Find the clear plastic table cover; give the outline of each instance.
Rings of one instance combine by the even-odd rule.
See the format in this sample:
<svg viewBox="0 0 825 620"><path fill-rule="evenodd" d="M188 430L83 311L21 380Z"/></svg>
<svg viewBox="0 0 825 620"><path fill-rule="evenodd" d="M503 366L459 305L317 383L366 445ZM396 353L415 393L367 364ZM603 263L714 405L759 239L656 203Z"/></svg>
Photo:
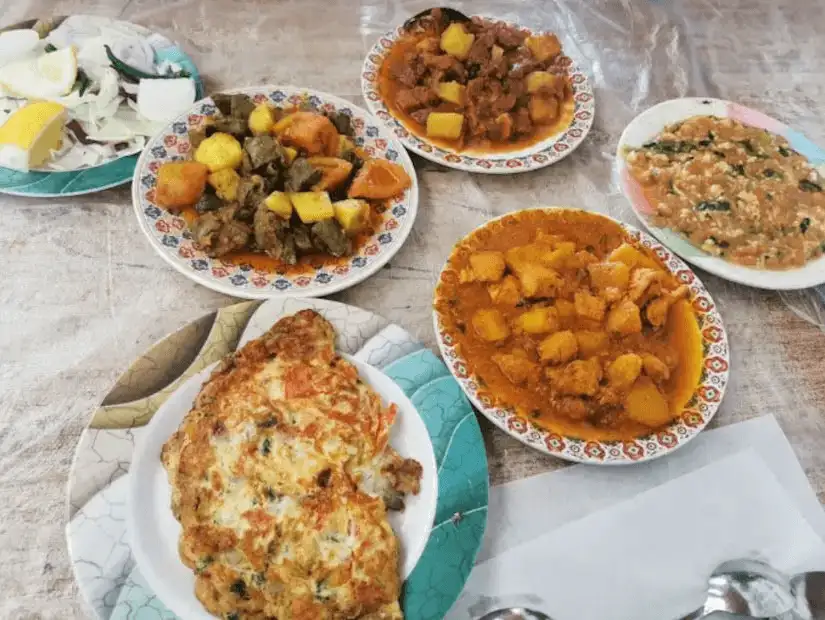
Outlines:
<svg viewBox="0 0 825 620"><path fill-rule="evenodd" d="M167 267L143 239L130 208L128 187L91 196L51 201L0 197L0 253L3 265L0 307L0 545L5 560L0 564L0 618L68 618L86 615L73 583L64 543L65 483L76 441L92 409L131 360L155 339L232 300L192 283ZM825 142L820 113L825 95L825 39L821 38L825 9L818 0L532 0L451 2L466 12L496 16L559 33L568 54L590 73L596 92L596 121L590 136L572 156L545 170L507 177L492 177L448 170L415 158L422 190L418 221L404 248L381 273L335 298L370 309L407 328L432 346L431 294L442 264L455 240L494 215L537 204L573 205L633 221L633 216L614 181L614 152L621 130L637 113L662 100L691 94L731 99L762 110L803 131L816 142ZM178 41L197 62L209 91L224 87L276 83L309 86L361 103L360 72L363 56L378 36L429 5L426 1L388 0L210 0L166 2L159 0L0 0L4 25L30 17L84 12L113 16L143 24ZM825 497L825 439L821 414L825 407L825 382L819 366L825 355L825 300L816 290L785 295L749 289L700 273L723 313L733 349L732 382L715 424L724 425L768 412L775 413L821 498ZM484 422L493 484L564 466L560 462L530 451Z"/></svg>

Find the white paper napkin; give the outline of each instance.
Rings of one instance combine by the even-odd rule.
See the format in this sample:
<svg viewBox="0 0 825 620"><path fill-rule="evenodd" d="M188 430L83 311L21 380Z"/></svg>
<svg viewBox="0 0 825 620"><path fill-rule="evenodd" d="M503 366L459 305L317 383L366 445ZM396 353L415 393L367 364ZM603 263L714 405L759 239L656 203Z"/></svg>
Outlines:
<svg viewBox="0 0 825 620"><path fill-rule="evenodd" d="M825 567L825 545L758 455L750 449L714 463L631 498L567 524L543 536L505 552L475 567L464 593L447 617L456 619L476 618L495 608L523 601L549 614L555 620L661 620L681 617L702 604L708 575L721 561L741 557L758 557L789 573Z"/></svg>
<svg viewBox="0 0 825 620"><path fill-rule="evenodd" d="M543 474L491 488L489 500L489 522L483 547L477 559L478 564L525 542L532 540L564 524L624 500L721 459L748 449L754 450L766 464L816 532L825 538L825 515L816 496L789 443L773 415L766 416L704 432L684 448L664 458L629 467L602 467L578 465L560 471Z"/></svg>

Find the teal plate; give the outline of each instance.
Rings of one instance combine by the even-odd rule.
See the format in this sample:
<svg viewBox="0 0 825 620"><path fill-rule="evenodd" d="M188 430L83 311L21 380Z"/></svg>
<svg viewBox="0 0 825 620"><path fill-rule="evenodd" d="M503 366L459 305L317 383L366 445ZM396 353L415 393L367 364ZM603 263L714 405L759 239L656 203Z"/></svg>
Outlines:
<svg viewBox="0 0 825 620"><path fill-rule="evenodd" d="M19 196L48 198L53 197L66 197L93 193L128 183L132 180L139 153L111 161L101 165L75 171L61 172L21 172L0 167L0 193ZM203 82L192 59L178 46L169 41L169 46L159 49L156 55L156 63L167 61L177 63L192 76L196 83L196 97L200 100L204 95ZM35 19L13 25L8 28L29 28L34 25ZM130 26L151 32L140 26L130 23Z"/></svg>
<svg viewBox="0 0 825 620"><path fill-rule="evenodd" d="M436 457L439 485L436 515L427 545L413 572L405 583L401 599L406 620L439 620L444 617L463 589L481 546L487 519L488 491L488 471L483 439L474 411L462 391L441 360L428 350L424 349L409 354L381 369L398 384L415 405L423 419L430 435ZM139 571L134 569L124 583L109 620L177 620L177 616L167 609L151 591Z"/></svg>

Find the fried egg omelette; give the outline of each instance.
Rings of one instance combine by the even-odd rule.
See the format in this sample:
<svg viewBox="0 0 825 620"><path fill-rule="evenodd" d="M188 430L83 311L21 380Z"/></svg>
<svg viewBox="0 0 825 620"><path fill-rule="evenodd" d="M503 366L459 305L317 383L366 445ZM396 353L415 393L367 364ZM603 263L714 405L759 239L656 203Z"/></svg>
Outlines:
<svg viewBox="0 0 825 620"><path fill-rule="evenodd" d="M389 435L396 413L395 405L385 406L378 395L360 379L355 367L335 352L333 326L315 311L305 310L279 320L267 333L226 358L206 382L178 430L164 445L161 456L172 490L172 511L182 527L178 551L183 562L196 573L195 594L209 612L226 620L393 619L403 617L400 606L399 544L387 519L387 511L404 509L404 494L418 494L423 468L417 461L403 458L389 446Z"/></svg>

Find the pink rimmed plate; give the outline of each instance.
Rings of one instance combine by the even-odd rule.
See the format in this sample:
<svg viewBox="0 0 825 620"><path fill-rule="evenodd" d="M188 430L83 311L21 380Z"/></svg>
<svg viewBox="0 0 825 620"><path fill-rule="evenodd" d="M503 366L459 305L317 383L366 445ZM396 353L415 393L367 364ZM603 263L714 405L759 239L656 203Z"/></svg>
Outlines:
<svg viewBox="0 0 825 620"><path fill-rule="evenodd" d="M418 206L418 185L415 170L408 155L390 131L365 110L345 100L323 92L289 86L262 86L234 90L229 92L249 94L256 102L271 101L275 106L304 105L321 112L341 112L351 117L355 134L354 141L372 157L388 159L402 165L412 180L411 186L403 195L388 202L374 234L356 253L333 266L324 266L305 273L279 273L209 257L195 242L184 219L155 204L155 190L158 169L164 162L188 159L191 155L188 133L217 111L210 97L199 101L187 112L172 122L158 135L149 142L137 164L132 186L133 207L141 229L152 246L165 261L185 276L218 292L247 299L261 299L285 296L300 297L316 297L328 295L355 285L376 272L400 249L412 229Z"/></svg>
<svg viewBox="0 0 825 620"><path fill-rule="evenodd" d="M556 163L574 151L583 141L592 127L595 111L595 103L593 89L585 73L570 60L565 67L573 87L571 123L557 133L529 146L514 150L488 153L468 152L457 152L429 141L394 116L380 95L378 81L380 67L393 45L405 33L402 25L393 31L381 36L368 53L364 61L361 78L362 93L370 111L382 121L406 148L431 161L452 168L470 172L496 174L510 174L535 170Z"/></svg>
<svg viewBox="0 0 825 620"><path fill-rule="evenodd" d="M805 157L821 174L825 174L825 151L802 134L764 113L730 101L706 98L690 97L665 101L650 108L639 115L627 126L620 138L617 150L617 168L619 185L634 211L648 231L674 252L690 263L724 279L749 286L773 290L791 290L808 288L825 283L825 256L810 261L801 267L787 270L767 270L738 265L708 253L671 229L655 226L650 219L654 209L648 202L639 184L630 174L625 158L626 149L640 147L662 132L666 126L696 116L713 116L732 119L746 125L759 128L784 137L793 149Z"/></svg>
<svg viewBox="0 0 825 620"><path fill-rule="evenodd" d="M655 459L675 451L691 440L708 425L718 409L725 392L729 377L730 358L727 335L717 307L704 285L690 268L680 259L652 237L625 223L615 220L629 235L654 252L670 272L690 289L689 299L696 318L701 336L702 354L702 370L699 383L679 416L667 426L649 434L627 441L596 441L561 435L540 427L515 412L512 408L497 406L480 391L481 381L473 372L438 311L434 310L434 324L438 345L447 366L474 406L497 427L526 445L541 452L570 461L602 465L626 465ZM472 235L501 219L510 218L520 212L513 212L493 219L470 233ZM558 209L577 210L564 207L538 207L547 211L554 211ZM442 279L449 265L445 264ZM457 242L457 247L468 237Z"/></svg>

